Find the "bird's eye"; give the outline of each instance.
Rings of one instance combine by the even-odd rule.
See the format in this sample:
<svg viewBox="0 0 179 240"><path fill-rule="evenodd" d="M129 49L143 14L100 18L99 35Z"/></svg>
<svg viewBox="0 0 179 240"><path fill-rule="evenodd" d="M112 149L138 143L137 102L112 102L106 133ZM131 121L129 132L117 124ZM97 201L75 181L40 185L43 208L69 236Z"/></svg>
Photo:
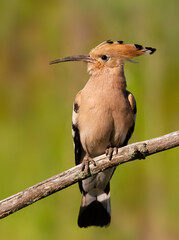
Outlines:
<svg viewBox="0 0 179 240"><path fill-rule="evenodd" d="M107 60L107 56L106 55L102 55L101 58L103 60Z"/></svg>

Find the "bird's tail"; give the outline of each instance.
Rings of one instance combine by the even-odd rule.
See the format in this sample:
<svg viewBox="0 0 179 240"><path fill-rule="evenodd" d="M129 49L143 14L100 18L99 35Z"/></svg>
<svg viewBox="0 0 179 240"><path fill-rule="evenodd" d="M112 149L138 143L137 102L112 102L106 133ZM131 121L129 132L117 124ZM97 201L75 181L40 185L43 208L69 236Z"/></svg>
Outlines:
<svg viewBox="0 0 179 240"><path fill-rule="evenodd" d="M78 222L79 227L98 226L102 227L110 224L111 217L110 200L110 192L106 193L103 191L98 191L97 192L95 188L94 190L87 193L82 193L82 199L79 213Z"/></svg>

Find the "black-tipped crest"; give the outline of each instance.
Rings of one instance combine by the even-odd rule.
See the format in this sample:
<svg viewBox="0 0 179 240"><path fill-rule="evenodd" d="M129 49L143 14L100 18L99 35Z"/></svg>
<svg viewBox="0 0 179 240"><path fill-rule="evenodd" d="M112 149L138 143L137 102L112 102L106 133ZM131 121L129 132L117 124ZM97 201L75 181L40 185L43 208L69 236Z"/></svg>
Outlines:
<svg viewBox="0 0 179 240"><path fill-rule="evenodd" d="M157 50L155 48L149 47L145 47L146 49L151 51L150 54L152 54Z"/></svg>
<svg viewBox="0 0 179 240"><path fill-rule="evenodd" d="M113 44L113 41L111 40L107 40L106 43Z"/></svg>
<svg viewBox="0 0 179 240"><path fill-rule="evenodd" d="M137 49L139 50L143 49L143 46L138 44L134 44Z"/></svg>

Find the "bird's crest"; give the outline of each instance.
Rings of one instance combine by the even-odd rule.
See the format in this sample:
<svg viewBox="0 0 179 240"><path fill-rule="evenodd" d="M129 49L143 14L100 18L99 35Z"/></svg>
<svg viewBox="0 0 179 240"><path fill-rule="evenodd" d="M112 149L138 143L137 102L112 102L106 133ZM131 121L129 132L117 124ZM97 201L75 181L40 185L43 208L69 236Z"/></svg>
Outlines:
<svg viewBox="0 0 179 240"><path fill-rule="evenodd" d="M103 42L96 47L91 50L90 53L90 57L93 58L93 56L98 55L105 54L106 52L106 55L109 54L113 56L119 57L124 60L127 60L133 58L137 56L144 55L153 54L156 50L155 48L149 47L143 47L142 45L136 44L126 44L122 41L116 41L114 42L110 40L106 40L108 41Z"/></svg>

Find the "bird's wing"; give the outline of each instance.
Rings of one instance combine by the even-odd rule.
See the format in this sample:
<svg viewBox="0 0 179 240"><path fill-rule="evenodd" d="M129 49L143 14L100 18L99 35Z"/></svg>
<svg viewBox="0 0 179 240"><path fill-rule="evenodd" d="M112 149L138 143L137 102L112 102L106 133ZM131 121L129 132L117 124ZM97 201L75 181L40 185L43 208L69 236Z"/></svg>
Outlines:
<svg viewBox="0 0 179 240"><path fill-rule="evenodd" d="M85 154L85 153L80 140L80 132L78 126L78 119L80 107L81 96L80 92L79 92L76 97L74 103L73 107L72 124L72 132L74 147L75 157L75 161L76 165L80 164L81 163L83 158ZM83 190L82 185L82 181L79 181L79 186L81 193Z"/></svg>
<svg viewBox="0 0 179 240"><path fill-rule="evenodd" d="M136 116L137 111L136 102L134 97L132 93L128 91L126 91L127 93L128 100L134 115Z"/></svg>
<svg viewBox="0 0 179 240"><path fill-rule="evenodd" d="M132 111L134 115L134 124L130 127L128 131L124 142L122 146L126 146L127 145L129 140L131 137L134 130L135 124L136 115L137 111L136 102L134 97L132 93L128 91L126 91L127 93L127 97Z"/></svg>
<svg viewBox="0 0 179 240"><path fill-rule="evenodd" d="M80 139L80 134L78 126L78 119L80 107L81 97L81 92L79 92L76 97L74 103L73 107L72 124L72 133L74 146L75 154L75 161L76 165L80 164L82 159L82 156L84 151L82 147L82 145Z"/></svg>

